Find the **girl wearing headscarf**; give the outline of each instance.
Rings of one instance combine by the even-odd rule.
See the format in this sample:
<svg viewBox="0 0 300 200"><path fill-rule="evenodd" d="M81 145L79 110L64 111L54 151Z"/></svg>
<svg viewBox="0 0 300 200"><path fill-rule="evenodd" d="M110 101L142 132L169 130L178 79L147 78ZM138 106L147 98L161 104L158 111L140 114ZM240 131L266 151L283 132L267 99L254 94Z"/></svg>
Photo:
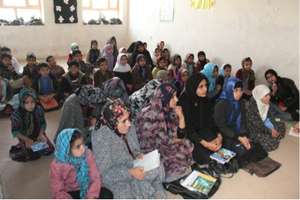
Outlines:
<svg viewBox="0 0 300 200"><path fill-rule="evenodd" d="M13 160L23 161L32 160L37 158L41 155L50 155L54 151L54 147L48 138L45 133L46 127L46 122L43 109L37 104L37 99L36 95L33 90L27 89L22 89L19 94L19 98L20 102L19 108L12 113L11 118L11 129L13 137L19 139L19 144L12 147L12 151L10 155ZM37 153L31 150L32 145L37 142L45 142L48 144L48 148L47 148L41 152Z"/></svg>
<svg viewBox="0 0 300 200"><path fill-rule="evenodd" d="M203 70L204 66L208 63L210 62L206 57L206 55L204 51L199 51L197 55L198 59L197 63L196 64L196 69L195 67L196 72L198 72L202 70Z"/></svg>
<svg viewBox="0 0 300 200"><path fill-rule="evenodd" d="M224 82L224 81L223 77L219 76L218 77L219 71L218 67L216 64L212 63L207 63L204 67L204 69L200 72L206 76L209 82L208 95L209 98L213 101L215 101L219 96L221 94Z"/></svg>
<svg viewBox="0 0 300 200"><path fill-rule="evenodd" d="M187 82L189 78L189 76L188 72L186 68L180 68L178 74L177 78L174 85L176 86L177 90L177 97L180 97L185 88Z"/></svg>
<svg viewBox="0 0 300 200"><path fill-rule="evenodd" d="M107 42L107 44L111 44L113 49L113 52L112 52L114 59L114 63L113 63L115 66L115 62L116 63L119 52L118 53L117 41L115 37L116 36L112 36Z"/></svg>
<svg viewBox="0 0 300 200"><path fill-rule="evenodd" d="M213 116L213 104L207 96L208 86L208 80L203 74L199 73L200 74L195 74L190 77L187 83L185 91L180 98L179 103L183 110L187 133L188 138L194 143L193 158L198 164L207 164L210 160L210 155L214 152L218 151L222 146L222 137L217 128L214 121Z"/></svg>
<svg viewBox="0 0 300 200"><path fill-rule="evenodd" d="M87 63L92 64L94 67L96 64L96 62L99 57L101 57L100 50L99 48L98 50L98 44L97 40L92 40L91 43L89 53L88 51L86 58L87 58L86 62L87 60Z"/></svg>
<svg viewBox="0 0 300 200"><path fill-rule="evenodd" d="M152 69L153 65L153 62L151 56L149 52L145 47L143 43L144 42L139 41L137 42L136 42L135 46L135 50L133 52L131 56L130 62L129 63L132 68L135 65L136 59L139 54L143 54L145 56L146 62L147 65L151 66Z"/></svg>
<svg viewBox="0 0 300 200"><path fill-rule="evenodd" d="M176 80L178 76L179 72L179 70L182 66L182 60L180 55L179 54L175 54L172 58L171 64L168 66L168 70L170 74L170 78L173 80Z"/></svg>
<svg viewBox="0 0 300 200"><path fill-rule="evenodd" d="M241 100L243 92L242 90L243 88L242 82L238 79L234 77L230 77L219 98L214 111L214 116L215 122L217 126L222 134L223 138L223 146L237 153L237 158L239 162L240 167L242 167L249 162L255 162L259 158L264 158L267 154L262 148L260 144L252 142L249 137L246 125L246 117L245 102ZM255 152L260 152L258 156Z"/></svg>
<svg viewBox="0 0 300 200"><path fill-rule="evenodd" d="M185 122L181 107L175 106L178 100L176 96L176 88L169 83L163 83L156 90L150 104L139 113L136 120L137 132L142 151L145 153L158 149L166 172L166 182L170 182L178 179L190 172L190 167L192 163L192 158L193 144L185 138L186 133Z"/></svg>
<svg viewBox="0 0 300 200"><path fill-rule="evenodd" d="M136 63L132 70L132 75L134 91L138 90L144 86L148 81L152 80L151 66L150 68L150 66L146 64L146 60L144 55L143 54L139 54L137 57Z"/></svg>
<svg viewBox="0 0 300 200"><path fill-rule="evenodd" d="M124 83L121 79L117 77L113 77L113 78L103 83L103 93L104 91L105 98L116 99L121 99L127 106L129 103L129 97L125 87Z"/></svg>
<svg viewBox="0 0 300 200"><path fill-rule="evenodd" d="M280 113L279 117L285 119L283 120L289 121L293 120L295 121L299 121L299 91L294 82L294 81L288 78L279 77L276 71L272 69L270 69L265 72L265 77L268 83L271 90L271 102L277 107L275 108L279 108L279 113ZM286 114L290 114L292 116L282 117Z"/></svg>
<svg viewBox="0 0 300 200"><path fill-rule="evenodd" d="M124 83L126 87L128 93L131 93L133 89L132 80L131 68L128 63L128 59L127 55L122 53L118 55L117 62L113 70L114 74L114 76L118 77L123 80Z"/></svg>
<svg viewBox="0 0 300 200"><path fill-rule="evenodd" d="M223 88L227 88L226 87L228 81L231 77L232 66L229 64L224 64L222 67L220 74L224 79L224 83Z"/></svg>
<svg viewBox="0 0 300 200"><path fill-rule="evenodd" d="M272 151L278 148L280 141L284 136L285 132L285 127L284 123L280 121L280 119L274 117L272 113L269 108L270 108L270 89L265 85L259 85L254 88L252 93L254 98L251 98L247 107L246 117L247 121L247 126L249 130L250 137L253 141L261 144L266 151Z"/></svg>
<svg viewBox="0 0 300 200"><path fill-rule="evenodd" d="M102 53L102 57L104 57L107 61L108 67L108 71L113 71L113 70L115 63L113 52L113 47L112 45L108 43L109 44L106 44L103 48Z"/></svg>
<svg viewBox="0 0 300 200"><path fill-rule="evenodd" d="M102 118L100 119L96 129L92 135L93 152L95 153L97 166L102 170L103 185L113 192L115 198L128 199L148 199L157 198L161 199L166 197L162 184L164 177L164 171L162 166L152 170L144 172L143 168L138 167L134 167L133 162L136 159L140 159L144 156L141 153L139 144L136 133L135 127L131 125L130 118L129 119L130 113L128 109L122 101L118 99L109 101L105 105L102 111Z"/></svg>
<svg viewBox="0 0 300 200"><path fill-rule="evenodd" d="M87 145L90 145L90 132L89 128L95 126L95 119L100 113L100 106L105 100L105 95L103 89L99 88L95 88L91 85L84 85L79 88L71 95L67 98L63 105L61 116L58 128L55 139L59 133L64 129L69 128L76 128L83 132Z"/></svg>
<svg viewBox="0 0 300 200"><path fill-rule="evenodd" d="M184 67L188 70L189 74L189 76L190 76L195 73L199 73L194 71L196 70L194 69L195 65L194 58L194 54L190 53L186 55L186 58L184 62L183 67Z"/></svg>
<svg viewBox="0 0 300 200"><path fill-rule="evenodd" d="M94 156L90 150L84 146L84 139L82 133L77 129L70 128L62 130L57 138L56 143L55 157L50 166L50 186L52 198L59 199L70 199L68 198L76 199L113 198L113 196L111 192L104 188L101 188L101 183L100 174L97 168Z"/></svg>

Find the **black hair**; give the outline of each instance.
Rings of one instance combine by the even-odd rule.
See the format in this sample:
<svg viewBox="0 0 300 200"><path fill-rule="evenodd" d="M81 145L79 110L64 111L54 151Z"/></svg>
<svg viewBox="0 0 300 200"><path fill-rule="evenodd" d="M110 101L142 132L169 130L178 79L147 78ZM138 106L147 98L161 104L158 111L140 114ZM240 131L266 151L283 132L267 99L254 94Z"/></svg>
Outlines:
<svg viewBox="0 0 300 200"><path fill-rule="evenodd" d="M198 59L201 55L206 57L206 55L204 51L199 51L197 55Z"/></svg>
<svg viewBox="0 0 300 200"><path fill-rule="evenodd" d="M92 49L92 44L96 43L96 45L98 45L98 41L96 40L91 40L90 48L91 47Z"/></svg>
<svg viewBox="0 0 300 200"><path fill-rule="evenodd" d="M237 81L235 84L234 89L241 88L243 88L243 84L242 81Z"/></svg>
<svg viewBox="0 0 300 200"><path fill-rule="evenodd" d="M224 71L227 67L228 68L232 69L232 66L229 64L225 64L223 67Z"/></svg>
<svg viewBox="0 0 300 200"><path fill-rule="evenodd" d="M68 63L68 67L70 68L71 66L75 66L79 68L80 66L78 62L76 61L72 61Z"/></svg>
<svg viewBox="0 0 300 200"><path fill-rule="evenodd" d="M242 68L244 66L245 62L250 62L252 65L252 59L249 57L247 57L243 59L241 65L242 63Z"/></svg>
<svg viewBox="0 0 300 200"><path fill-rule="evenodd" d="M12 58L11 54L7 53L2 53L1 56L1 60L4 60L2 59L7 58L12 59Z"/></svg>
<svg viewBox="0 0 300 200"><path fill-rule="evenodd" d="M96 64L99 65L103 63L103 62L107 62L107 59L105 57L101 57L97 59Z"/></svg>
<svg viewBox="0 0 300 200"><path fill-rule="evenodd" d="M76 129L72 135L70 142L70 149L74 144L74 142L78 139L83 139L84 138L82 132L80 130Z"/></svg>
<svg viewBox="0 0 300 200"><path fill-rule="evenodd" d="M47 55L46 62L49 62L50 59L55 57L51 55L49 55L48 57Z"/></svg>
<svg viewBox="0 0 300 200"><path fill-rule="evenodd" d="M26 60L32 59L36 59L36 57L34 53L28 53L26 56Z"/></svg>
<svg viewBox="0 0 300 200"><path fill-rule="evenodd" d="M83 53L79 50L76 50L72 52L72 56L76 56L77 54L81 54Z"/></svg>
<svg viewBox="0 0 300 200"><path fill-rule="evenodd" d="M270 74L274 75L278 80L278 75L276 71L272 69L268 69L265 73L265 79L267 79L267 75Z"/></svg>
<svg viewBox="0 0 300 200"><path fill-rule="evenodd" d="M1 50L0 51L3 52L11 52L11 49L5 46L1 47Z"/></svg>
<svg viewBox="0 0 300 200"><path fill-rule="evenodd" d="M38 69L45 68L43 67L48 68L49 68L49 67L48 63L43 62L39 64L38 65Z"/></svg>
<svg viewBox="0 0 300 200"><path fill-rule="evenodd" d="M93 83L93 79L87 75L85 75L87 74L83 75L80 83L82 85L92 85Z"/></svg>

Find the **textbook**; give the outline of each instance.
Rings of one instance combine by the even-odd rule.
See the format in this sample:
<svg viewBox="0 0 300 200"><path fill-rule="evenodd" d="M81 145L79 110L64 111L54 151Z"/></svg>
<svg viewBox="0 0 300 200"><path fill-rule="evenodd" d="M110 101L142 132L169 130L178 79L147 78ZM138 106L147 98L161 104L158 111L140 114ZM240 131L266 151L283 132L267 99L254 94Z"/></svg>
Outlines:
<svg viewBox="0 0 300 200"><path fill-rule="evenodd" d="M205 195L209 195L208 194L213 187L217 179L211 176L200 172L195 170L186 178L180 182L181 185L189 190L199 192Z"/></svg>
<svg viewBox="0 0 300 200"><path fill-rule="evenodd" d="M219 151L214 153L210 155L210 158L217 161L219 163L224 164L229 162L232 158L236 156L236 153L227 149L223 148L222 147Z"/></svg>
<svg viewBox="0 0 300 200"><path fill-rule="evenodd" d="M143 167L145 172L152 170L159 167L160 165L160 155L158 151L159 150L155 150L151 152L144 155L143 158L144 159L140 159L134 160L134 167Z"/></svg>

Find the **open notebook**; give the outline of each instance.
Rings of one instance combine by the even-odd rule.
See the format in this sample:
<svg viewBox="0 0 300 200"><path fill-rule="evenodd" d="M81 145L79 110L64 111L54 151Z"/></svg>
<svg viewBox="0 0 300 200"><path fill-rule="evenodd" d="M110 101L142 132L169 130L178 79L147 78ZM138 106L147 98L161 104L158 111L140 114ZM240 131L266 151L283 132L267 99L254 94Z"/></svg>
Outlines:
<svg viewBox="0 0 300 200"><path fill-rule="evenodd" d="M134 167L143 167L145 172L152 170L159 167L160 165L160 155L158 151L159 150L155 150L149 153L144 155L143 158L144 159L140 159L134 160Z"/></svg>

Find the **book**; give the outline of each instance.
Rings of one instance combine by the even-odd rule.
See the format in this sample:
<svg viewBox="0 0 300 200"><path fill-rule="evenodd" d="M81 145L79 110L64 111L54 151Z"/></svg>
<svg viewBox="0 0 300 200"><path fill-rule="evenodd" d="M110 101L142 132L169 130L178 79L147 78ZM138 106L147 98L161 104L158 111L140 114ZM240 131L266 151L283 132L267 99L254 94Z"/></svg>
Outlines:
<svg viewBox="0 0 300 200"><path fill-rule="evenodd" d="M39 143L35 143L31 145L31 148L33 152L37 152L38 151L43 150L49 147L47 143L45 142L37 142Z"/></svg>
<svg viewBox="0 0 300 200"><path fill-rule="evenodd" d="M191 174L180 182L181 185L189 190L194 191L196 191L206 195L210 192L214 185L217 179L209 175L202 173L198 171L194 170Z"/></svg>
<svg viewBox="0 0 300 200"><path fill-rule="evenodd" d="M143 158L144 159L140 159L134 160L134 167L143 167L145 172L152 170L159 167L160 165L160 155L158 151L159 150L155 150L151 152L144 155Z"/></svg>
<svg viewBox="0 0 300 200"><path fill-rule="evenodd" d="M229 162L232 158L236 156L236 153L227 149L223 148L222 147L219 151L214 153L210 155L210 158L217 161L219 163L224 164Z"/></svg>

